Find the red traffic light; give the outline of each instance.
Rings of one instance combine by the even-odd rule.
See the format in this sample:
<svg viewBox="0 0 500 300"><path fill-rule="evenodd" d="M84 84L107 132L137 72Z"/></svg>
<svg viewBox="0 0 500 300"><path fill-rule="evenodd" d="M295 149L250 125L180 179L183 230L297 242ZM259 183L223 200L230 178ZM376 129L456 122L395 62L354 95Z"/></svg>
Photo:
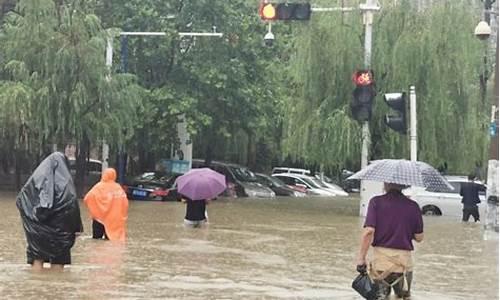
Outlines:
<svg viewBox="0 0 500 300"><path fill-rule="evenodd" d="M259 14L262 20L267 21L276 20L277 18L277 11L276 4L268 3L260 3L259 8Z"/></svg>
<svg viewBox="0 0 500 300"><path fill-rule="evenodd" d="M357 86L365 86L372 85L374 82L373 72L370 70L360 70L353 74L352 79L356 85Z"/></svg>

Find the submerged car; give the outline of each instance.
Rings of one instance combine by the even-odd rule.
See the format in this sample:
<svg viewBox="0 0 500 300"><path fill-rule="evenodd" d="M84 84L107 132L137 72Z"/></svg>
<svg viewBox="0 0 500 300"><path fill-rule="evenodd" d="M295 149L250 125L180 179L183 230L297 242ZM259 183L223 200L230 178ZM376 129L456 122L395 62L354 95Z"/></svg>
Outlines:
<svg viewBox="0 0 500 300"><path fill-rule="evenodd" d="M257 180L263 185L268 187L274 191L277 196L284 196L301 197L306 196L306 192L301 192L289 187L282 181L276 177L269 176L264 174L256 173Z"/></svg>
<svg viewBox="0 0 500 300"><path fill-rule="evenodd" d="M316 175L315 178L317 181L322 187L333 191L336 195L341 196L347 196L349 195L344 189L333 182L333 180L328 177L324 175L320 176L321 175Z"/></svg>
<svg viewBox="0 0 500 300"><path fill-rule="evenodd" d="M101 180L102 164L103 163L99 160L95 159L88 159L85 166L86 170L87 185L92 186L97 183ZM73 177L76 175L76 160L73 156L68 158L69 170Z"/></svg>
<svg viewBox="0 0 500 300"><path fill-rule="evenodd" d="M177 191L175 183L176 178L183 174L173 173L168 174L161 172L146 172L136 177L128 184L122 185L129 199L138 200L161 201L181 201L181 196Z"/></svg>
<svg viewBox="0 0 500 300"><path fill-rule="evenodd" d="M404 194L408 195L410 198L418 203L424 215L438 215L458 217L462 217L463 204L461 203L462 197L460 194L460 189L463 184L468 182L467 178L462 176L445 176L448 181L453 187L453 191L436 191L429 188L414 187L404 190ZM480 182L475 182L480 189L479 198L481 202L478 206L480 214L483 217L486 207L486 201L485 197L486 193L486 186Z"/></svg>
<svg viewBox="0 0 500 300"><path fill-rule="evenodd" d="M315 196L336 196L335 192L324 189L319 185L315 181L315 179L309 176L305 175L289 173L279 173L271 175L273 177L277 177L288 185L293 186L298 186L305 187L308 195Z"/></svg>
<svg viewBox="0 0 500 300"><path fill-rule="evenodd" d="M253 172L246 167L240 165L215 161L210 162L208 165L201 159L192 159L192 168L198 168L207 167L222 174L226 177L227 188L225 192L225 196L248 197L254 197L271 198L276 196L274 191L258 182L257 178Z"/></svg>

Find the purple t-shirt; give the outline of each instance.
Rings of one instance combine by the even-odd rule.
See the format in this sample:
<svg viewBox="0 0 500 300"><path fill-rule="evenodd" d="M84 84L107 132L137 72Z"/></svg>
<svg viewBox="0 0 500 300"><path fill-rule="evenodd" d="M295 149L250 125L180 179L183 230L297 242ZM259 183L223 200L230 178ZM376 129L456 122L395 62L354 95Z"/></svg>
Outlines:
<svg viewBox="0 0 500 300"><path fill-rule="evenodd" d="M396 191L392 191L383 195L374 197L370 200L365 221L364 227L371 227L375 228L375 232L372 246L378 246L396 249L413 250L412 240L415 234L423 233L423 224L422 215L418 204L401 193Z"/></svg>

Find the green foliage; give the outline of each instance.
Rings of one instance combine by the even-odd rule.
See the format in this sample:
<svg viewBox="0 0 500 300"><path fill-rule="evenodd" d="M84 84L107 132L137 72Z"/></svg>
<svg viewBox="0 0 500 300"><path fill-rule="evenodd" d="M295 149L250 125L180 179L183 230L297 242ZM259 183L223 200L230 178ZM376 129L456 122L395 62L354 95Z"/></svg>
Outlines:
<svg viewBox="0 0 500 300"><path fill-rule="evenodd" d="M410 85L416 86L417 93L419 158L436 166L447 163L450 172L468 173L472 170L476 161L486 162L488 108L480 99L478 78L480 73L483 50L479 41L471 34L480 14L477 8L471 9L470 1L451 1L433 5L422 11L415 10L412 1L400 1L398 6L389 1L382 4L382 10L375 15L373 29L372 67L374 71L378 96L374 106L374 116L371 124L372 138L371 159L409 157L409 136L395 134L383 124L384 115L390 111L382 100L383 93L407 90ZM351 167L360 161L360 126L349 120L347 113L354 85L349 81L351 74L363 65L363 30L359 16L349 15L342 18L330 15L316 18L309 26L297 30L296 47L297 51L292 78L297 87L285 113L286 127L284 144L286 152L311 164L337 165Z"/></svg>
<svg viewBox="0 0 500 300"><path fill-rule="evenodd" d="M85 136L96 142L103 138L117 143L123 138L122 129L131 126L141 90L131 76L119 75L106 79L107 70L103 64L106 34L101 27L99 19L83 1L23 0L18 2L16 9L7 15L2 32L0 47L3 54L1 81L0 106L4 107L0 120L2 128L12 128L1 138L6 138L17 148L22 146L34 149L34 153L40 153L45 145L54 143L63 144L70 142L79 143Z"/></svg>
<svg viewBox="0 0 500 300"><path fill-rule="evenodd" d="M20 0L15 10L4 17L0 37L0 106L0 153L21 149L37 154L48 144L91 141L95 146L104 137L114 150L123 144L131 157L139 157L141 168L152 168L156 159L169 157L172 145L178 144L176 131L177 117L185 113L194 145L194 156L242 163L263 171L287 159L333 171L345 168L359 168L361 141L361 126L350 118L349 105L354 87L351 77L355 70L363 67L364 29L361 15L353 12L315 13L309 22L273 22L273 31L277 38L273 47L263 46L263 37L267 29L256 13L259 1L171 0L67 0ZM416 11L414 1L406 0L399 1L385 0L374 17L372 62L378 94L370 127L372 136L371 159L409 156L409 138L390 131L383 123L383 117L389 111L382 99L382 93L406 90L409 85L416 85L418 110L419 158L436 166L447 163L451 172L469 173L476 161L486 162L488 106L479 89L479 76L484 72L483 57L485 49L471 33L480 15L479 7L471 7L470 1L444 1ZM108 35L114 35L114 61L110 74L103 62ZM167 34L160 37L119 37L119 31L159 31ZM214 26L224 37L179 37L178 32L210 32ZM333 6L331 1L317 0L317 6ZM121 45L126 47L127 55L121 52ZM349 6L356 6L358 1L350 1Z"/></svg>

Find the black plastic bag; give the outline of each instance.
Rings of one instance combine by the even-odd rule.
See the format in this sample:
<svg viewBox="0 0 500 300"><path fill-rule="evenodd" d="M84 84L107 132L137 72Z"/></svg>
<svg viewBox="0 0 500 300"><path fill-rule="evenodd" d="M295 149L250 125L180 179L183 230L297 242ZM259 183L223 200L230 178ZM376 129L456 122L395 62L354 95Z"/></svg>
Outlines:
<svg viewBox="0 0 500 300"><path fill-rule="evenodd" d="M366 265L358 266L357 269L360 274L353 280L352 284L352 288L358 292L362 296L366 299L375 299L378 291L378 285L374 282L372 280L369 276L366 271Z"/></svg>
<svg viewBox="0 0 500 300"><path fill-rule="evenodd" d="M64 254L68 252L75 242L75 233L83 231L78 202L76 192L70 172L67 165L65 156L59 152L51 154L38 166L19 193L16 200L16 204L19 209L28 244L27 253L29 263L31 259L42 259L46 261Z"/></svg>

